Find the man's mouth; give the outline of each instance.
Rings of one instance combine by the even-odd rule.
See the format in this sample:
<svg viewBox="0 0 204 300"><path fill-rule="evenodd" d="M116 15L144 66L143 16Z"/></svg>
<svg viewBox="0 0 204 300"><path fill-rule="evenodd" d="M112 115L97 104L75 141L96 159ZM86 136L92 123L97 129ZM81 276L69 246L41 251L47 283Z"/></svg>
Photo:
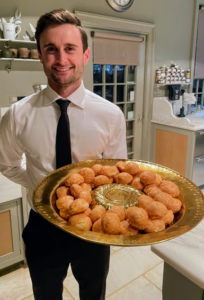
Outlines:
<svg viewBox="0 0 204 300"><path fill-rule="evenodd" d="M68 71L74 67L55 67L54 69L57 71L62 72Z"/></svg>

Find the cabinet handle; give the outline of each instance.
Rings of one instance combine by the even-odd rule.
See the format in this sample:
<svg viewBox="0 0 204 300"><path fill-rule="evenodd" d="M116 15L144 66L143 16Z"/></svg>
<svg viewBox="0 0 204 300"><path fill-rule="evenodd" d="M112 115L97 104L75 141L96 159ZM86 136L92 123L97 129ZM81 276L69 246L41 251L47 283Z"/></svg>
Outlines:
<svg viewBox="0 0 204 300"><path fill-rule="evenodd" d="M203 135L204 133L204 131L199 131L200 135Z"/></svg>
<svg viewBox="0 0 204 300"><path fill-rule="evenodd" d="M197 162L199 162L204 161L204 157L198 157L193 159L197 160Z"/></svg>

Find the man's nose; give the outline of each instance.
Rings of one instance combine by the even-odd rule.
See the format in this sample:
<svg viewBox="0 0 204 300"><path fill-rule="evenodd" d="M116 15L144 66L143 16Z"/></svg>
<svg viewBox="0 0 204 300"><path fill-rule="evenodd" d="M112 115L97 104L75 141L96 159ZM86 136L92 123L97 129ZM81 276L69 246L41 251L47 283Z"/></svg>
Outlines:
<svg viewBox="0 0 204 300"><path fill-rule="evenodd" d="M57 54L57 61L60 63L64 63L65 62L67 58L67 54L62 50L59 50Z"/></svg>

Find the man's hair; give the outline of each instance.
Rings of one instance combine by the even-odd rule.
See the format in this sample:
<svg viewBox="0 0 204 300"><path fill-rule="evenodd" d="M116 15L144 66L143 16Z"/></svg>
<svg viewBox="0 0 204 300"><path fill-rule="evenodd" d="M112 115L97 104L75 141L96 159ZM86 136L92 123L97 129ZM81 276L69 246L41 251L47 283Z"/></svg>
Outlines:
<svg viewBox="0 0 204 300"><path fill-rule="evenodd" d="M78 27L79 31L80 31L83 47L83 53L88 47L88 39L87 35L85 31L82 27L80 19L74 14L70 12L67 10L60 8L62 9L56 9L41 16L38 21L35 34L35 38L37 43L37 47L40 53L41 53L40 46L40 36L41 34L46 28L55 26L63 24L72 24Z"/></svg>

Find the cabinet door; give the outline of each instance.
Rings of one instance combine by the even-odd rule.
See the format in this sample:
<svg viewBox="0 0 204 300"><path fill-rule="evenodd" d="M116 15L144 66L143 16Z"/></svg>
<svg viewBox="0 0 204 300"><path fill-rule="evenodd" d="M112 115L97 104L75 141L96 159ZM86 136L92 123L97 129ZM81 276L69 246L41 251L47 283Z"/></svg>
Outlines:
<svg viewBox="0 0 204 300"><path fill-rule="evenodd" d="M24 260L24 255L22 239L21 237L22 229L21 204L21 199L16 200L5 204L0 205L0 269L4 268L22 260Z"/></svg>

